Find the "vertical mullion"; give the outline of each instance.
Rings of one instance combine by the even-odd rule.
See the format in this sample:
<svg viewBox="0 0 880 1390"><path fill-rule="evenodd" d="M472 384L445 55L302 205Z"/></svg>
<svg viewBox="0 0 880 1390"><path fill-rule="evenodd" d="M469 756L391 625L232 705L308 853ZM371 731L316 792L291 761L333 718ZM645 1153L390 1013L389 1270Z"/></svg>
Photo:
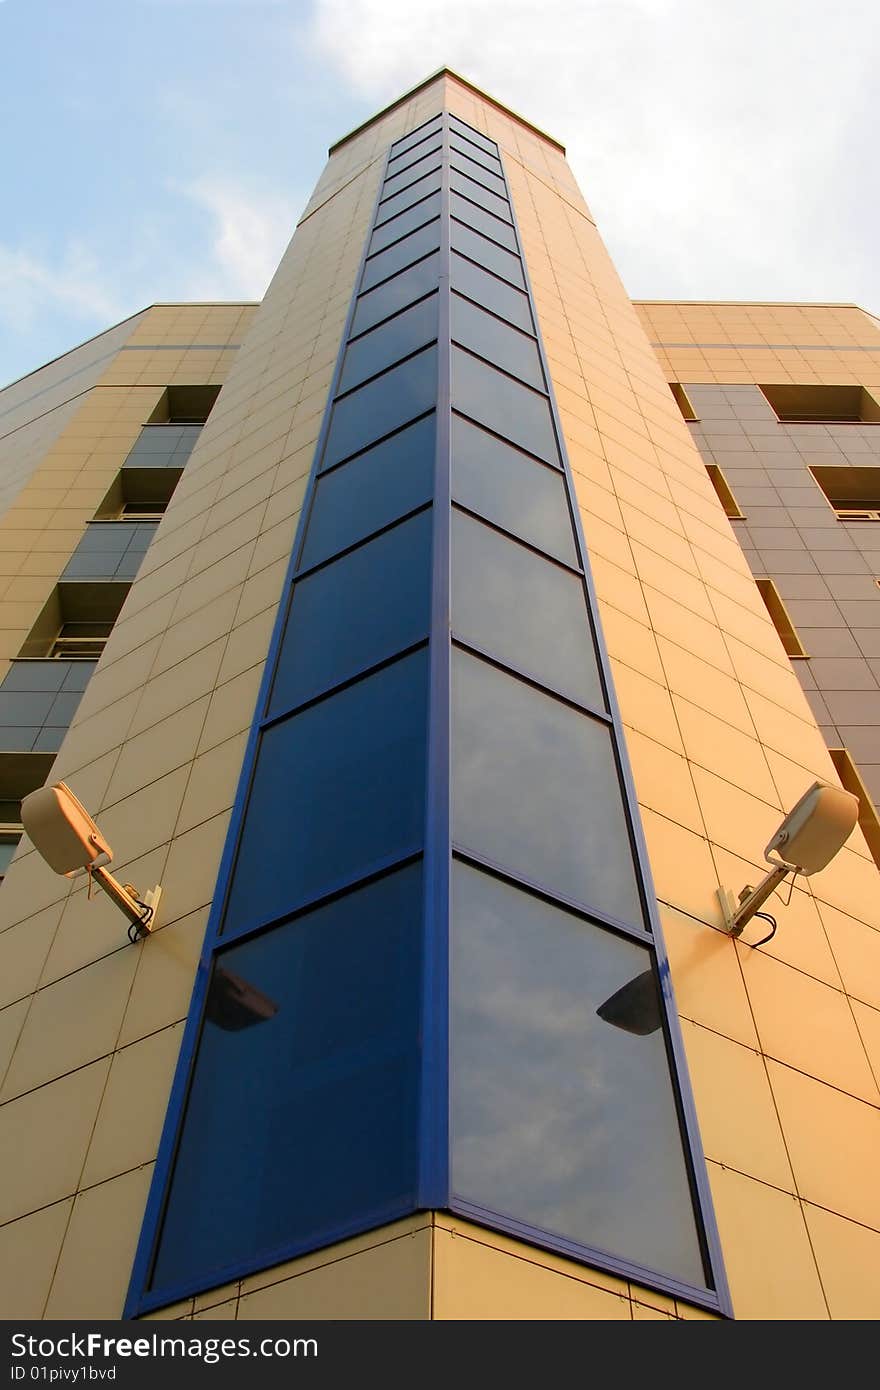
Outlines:
<svg viewBox="0 0 880 1390"><path fill-rule="evenodd" d="M427 1209L447 1207L449 1195L449 917L451 860L450 742L451 738L450 687L451 654L450 569L451 487L450 437L451 433L450 383L451 379L449 164L448 119L444 116L441 176L440 252L438 318L438 366L432 552L432 592L429 661L427 796L424 871L423 1009L418 1192L419 1206Z"/></svg>

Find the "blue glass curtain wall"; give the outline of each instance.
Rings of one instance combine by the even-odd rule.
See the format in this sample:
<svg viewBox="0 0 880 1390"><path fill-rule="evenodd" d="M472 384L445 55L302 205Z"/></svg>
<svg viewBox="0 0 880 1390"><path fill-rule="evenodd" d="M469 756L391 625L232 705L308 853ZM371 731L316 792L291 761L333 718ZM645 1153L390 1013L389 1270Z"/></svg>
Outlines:
<svg viewBox="0 0 880 1390"><path fill-rule="evenodd" d="M726 1312L727 1297L640 834L573 493L500 153L492 140L443 113L391 146L343 340L227 844L130 1292L130 1316L424 1208L447 1207L527 1240Z"/></svg>

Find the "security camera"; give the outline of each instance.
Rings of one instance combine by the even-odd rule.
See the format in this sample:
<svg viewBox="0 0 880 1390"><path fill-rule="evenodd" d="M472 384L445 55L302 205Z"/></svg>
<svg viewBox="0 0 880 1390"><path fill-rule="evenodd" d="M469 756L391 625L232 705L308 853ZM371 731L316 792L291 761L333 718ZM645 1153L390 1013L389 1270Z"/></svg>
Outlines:
<svg viewBox="0 0 880 1390"><path fill-rule="evenodd" d="M735 901L731 891L722 887L718 891L726 931L738 937L747 923L789 873L809 876L824 869L843 846L858 821L859 803L855 796L838 786L816 781L786 816L765 848L764 858L773 867L757 887L746 886Z"/></svg>
<svg viewBox="0 0 880 1390"><path fill-rule="evenodd" d="M155 927L161 889L159 885L141 897L133 886L120 884L104 867L113 857L111 847L86 809L64 781L29 793L21 802L21 818L25 831L42 857L56 873L69 877L85 871L118 906L129 920L129 938L134 941L147 934Z"/></svg>

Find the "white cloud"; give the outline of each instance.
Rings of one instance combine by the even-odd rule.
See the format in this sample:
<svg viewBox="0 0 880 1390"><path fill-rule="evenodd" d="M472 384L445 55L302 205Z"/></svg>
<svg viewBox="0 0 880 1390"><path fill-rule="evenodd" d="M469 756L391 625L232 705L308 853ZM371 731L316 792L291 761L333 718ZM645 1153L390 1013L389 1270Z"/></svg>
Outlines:
<svg viewBox="0 0 880 1390"><path fill-rule="evenodd" d="M291 237L305 201L277 193L259 193L216 176L205 176L182 190L214 219L211 246L212 261L194 275L189 293L196 298L261 298Z"/></svg>
<svg viewBox="0 0 880 1390"><path fill-rule="evenodd" d="M874 76L880 56L880 10L872 0L841 0L831 18L823 0L739 0L737 6L694 0L546 0L538 7L523 0L422 0L416 7L397 0L317 0L308 38L315 53L340 71L351 86L377 107L446 63L566 143L572 168L599 221L623 277L633 294L867 298L880 305L880 275L876 259L880 202L867 173L873 164Z"/></svg>
<svg viewBox="0 0 880 1390"><path fill-rule="evenodd" d="M110 321L121 316L119 300L105 284L103 270L97 257L85 246L73 243L54 261L40 258L28 251L0 245L0 316L15 332L27 332L46 310L86 317L97 316Z"/></svg>

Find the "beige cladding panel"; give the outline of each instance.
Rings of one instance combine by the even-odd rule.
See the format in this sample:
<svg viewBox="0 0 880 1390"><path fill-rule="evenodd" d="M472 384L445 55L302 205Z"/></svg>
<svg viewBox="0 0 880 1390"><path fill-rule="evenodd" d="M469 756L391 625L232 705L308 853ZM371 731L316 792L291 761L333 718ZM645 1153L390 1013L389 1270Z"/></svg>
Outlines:
<svg viewBox="0 0 880 1390"><path fill-rule="evenodd" d="M204 428L54 765L52 778L65 778L99 820L115 850L117 876L142 888L161 880L164 892L161 928L143 945L127 945L124 921L104 896L90 902L85 886L56 877L25 842L0 892L0 955L17 986L0 1015L6 1081L0 1095L0 1133L14 1134L15 1164L4 1185L6 1247L21 1261L15 1306L22 1317L117 1317L121 1311L176 1055L263 665L381 169L372 159L302 223L261 307L158 305L143 316L127 350L116 353L31 482L57 482L44 528L54 548L27 549L53 558L30 572L35 617L166 384L224 382L224 390ZM59 1087L75 1096L79 1146L53 1165L40 1156L57 1152ZM27 1126L14 1122L27 1106Z"/></svg>

